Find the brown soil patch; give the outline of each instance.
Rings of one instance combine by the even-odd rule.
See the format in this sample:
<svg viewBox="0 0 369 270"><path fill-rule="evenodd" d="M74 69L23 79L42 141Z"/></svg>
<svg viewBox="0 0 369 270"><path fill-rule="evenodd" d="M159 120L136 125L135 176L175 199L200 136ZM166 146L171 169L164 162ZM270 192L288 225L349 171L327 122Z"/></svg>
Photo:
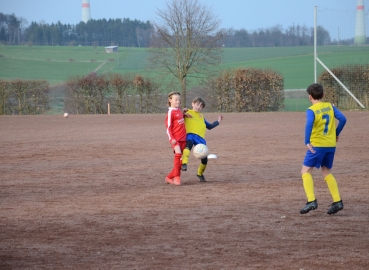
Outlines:
<svg viewBox="0 0 369 270"><path fill-rule="evenodd" d="M331 217L325 213L332 199L318 170L313 173L319 208L306 215L300 215L299 211L306 201L300 174L301 164L306 150L303 143L305 113L224 113L224 120L220 126L208 132L207 137L210 152L218 155L218 159L210 161L205 173L208 183L200 183L195 175L198 163L191 155L188 171L181 174L184 185L179 187L164 184L165 175L171 170L173 155L165 133L164 114L150 115L72 115L66 119L62 115L34 116L0 116L0 163L0 269L7 269L336 269L369 269L369 181L368 148L369 112L345 112L348 122L340 137L333 172L338 182L345 209ZM217 115L206 113L207 120L214 121Z"/></svg>

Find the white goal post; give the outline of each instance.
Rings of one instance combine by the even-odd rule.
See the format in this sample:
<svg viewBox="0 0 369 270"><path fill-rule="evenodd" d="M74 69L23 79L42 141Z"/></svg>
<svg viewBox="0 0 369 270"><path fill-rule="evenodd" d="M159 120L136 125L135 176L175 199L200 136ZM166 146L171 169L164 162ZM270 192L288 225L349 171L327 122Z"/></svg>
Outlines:
<svg viewBox="0 0 369 270"><path fill-rule="evenodd" d="M321 59L319 59L317 49L317 45L318 35L317 31L318 27L317 20L318 15L317 17L318 12L317 7L316 5L314 8L314 80L316 84L317 82L317 75L318 69L317 65L318 63L339 83L342 87L361 107L365 109L365 107L353 94L333 73ZM331 45L334 46L339 46L339 39L338 41L338 45Z"/></svg>

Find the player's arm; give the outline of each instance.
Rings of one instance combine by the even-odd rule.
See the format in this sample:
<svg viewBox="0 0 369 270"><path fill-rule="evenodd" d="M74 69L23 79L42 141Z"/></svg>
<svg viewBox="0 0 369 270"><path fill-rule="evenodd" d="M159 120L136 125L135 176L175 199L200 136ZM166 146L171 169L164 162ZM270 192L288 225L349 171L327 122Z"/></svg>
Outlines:
<svg viewBox="0 0 369 270"><path fill-rule="evenodd" d="M184 108L182 112L185 119L187 117L188 118L192 118L192 116L189 112L188 114L188 108Z"/></svg>
<svg viewBox="0 0 369 270"><path fill-rule="evenodd" d="M341 111L334 106L333 107L334 112L334 116L339 122L339 123L336 128L336 133L337 141L339 136L339 135L344 127L346 123L346 118Z"/></svg>
<svg viewBox="0 0 369 270"><path fill-rule="evenodd" d="M172 114L172 110L170 110L167 115L166 122L166 131L169 141L173 144L175 144L176 140L174 139L173 132Z"/></svg>
<svg viewBox="0 0 369 270"><path fill-rule="evenodd" d="M310 139L312 131L315 118L314 112L312 110L308 109L307 111L306 109L306 118L305 135L305 144L312 153L316 152L315 151L313 148L313 147L310 142Z"/></svg>
<svg viewBox="0 0 369 270"><path fill-rule="evenodd" d="M218 120L213 122L214 123L210 123L205 120L207 119L204 119L205 123L207 129L210 130L214 128L220 124Z"/></svg>

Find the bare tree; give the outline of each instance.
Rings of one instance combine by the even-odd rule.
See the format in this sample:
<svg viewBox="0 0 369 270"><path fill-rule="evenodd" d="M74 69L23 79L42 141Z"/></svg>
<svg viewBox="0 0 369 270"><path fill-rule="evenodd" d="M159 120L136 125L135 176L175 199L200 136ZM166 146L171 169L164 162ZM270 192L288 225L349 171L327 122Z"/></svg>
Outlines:
<svg viewBox="0 0 369 270"><path fill-rule="evenodd" d="M200 4L198 0L172 0L166 4L166 10L158 10L157 13L158 20L152 24L155 30L152 37L150 49L149 65L155 68L163 69L166 74L170 74L174 76L180 81L182 93L183 106L186 106L186 77L192 77L201 78L207 69L220 63L222 52L221 42L223 35L218 29L220 21L207 6Z"/></svg>

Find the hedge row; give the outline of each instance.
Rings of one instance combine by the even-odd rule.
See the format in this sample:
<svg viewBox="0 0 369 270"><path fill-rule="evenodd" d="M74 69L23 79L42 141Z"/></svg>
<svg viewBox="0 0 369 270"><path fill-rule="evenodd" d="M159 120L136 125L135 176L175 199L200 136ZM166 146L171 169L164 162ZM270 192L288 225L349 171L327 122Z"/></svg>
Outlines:
<svg viewBox="0 0 369 270"><path fill-rule="evenodd" d="M66 91L65 110L70 113L75 114L104 114L108 113L108 103L110 106L110 113L154 113L160 111L159 104L159 86L150 80L138 75L134 76L130 75L111 74L107 75L99 75L92 73L87 76L70 78L66 84Z"/></svg>
<svg viewBox="0 0 369 270"><path fill-rule="evenodd" d="M348 89L366 108L368 108L369 88L369 65L346 65L330 70ZM346 109L350 109L355 108L359 106L353 99L333 77L326 70L318 77L318 82L322 84L325 90L325 100L330 102L341 108Z"/></svg>
<svg viewBox="0 0 369 270"><path fill-rule="evenodd" d="M284 98L284 84L283 77L273 70L269 70L249 68L250 69L240 69L224 71L217 78L210 80L207 84L207 91L210 96L213 111L226 112L251 112L276 111L283 106Z"/></svg>
<svg viewBox="0 0 369 270"><path fill-rule="evenodd" d="M26 115L45 114L50 108L50 104L49 106L50 99L48 95L49 91L49 85L47 81L43 80L26 80L16 79L11 81L0 80L0 115Z"/></svg>
<svg viewBox="0 0 369 270"><path fill-rule="evenodd" d="M86 76L77 76L69 79L66 83L66 96L64 104L64 111L74 114L108 114L108 103L111 113L119 114L140 113L156 113L165 111L166 97L160 94L159 85L141 76L113 74L105 75L99 75L92 73ZM216 77L207 81L205 90L207 102L211 111L226 112L251 112L276 111L283 107L284 97L283 76L272 70L248 68L223 71ZM14 114L25 115L44 114L50 109L49 84L44 80L25 80L18 79L11 81L0 80L0 115ZM349 65L331 70L363 104L368 108L369 92L369 65ZM325 87L325 100L345 109L359 106L354 102L347 103L353 99L328 72L323 72L317 81Z"/></svg>

